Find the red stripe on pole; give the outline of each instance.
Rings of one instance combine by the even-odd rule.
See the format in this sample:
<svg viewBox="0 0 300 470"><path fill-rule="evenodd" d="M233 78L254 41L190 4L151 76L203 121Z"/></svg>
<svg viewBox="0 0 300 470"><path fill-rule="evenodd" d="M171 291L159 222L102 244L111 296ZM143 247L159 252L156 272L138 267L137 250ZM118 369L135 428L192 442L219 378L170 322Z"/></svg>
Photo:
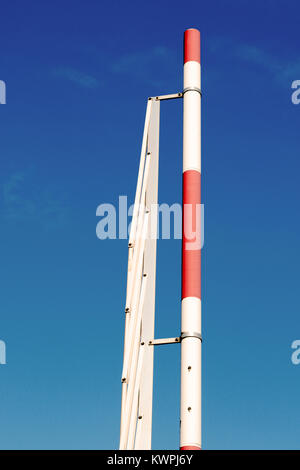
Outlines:
<svg viewBox="0 0 300 470"><path fill-rule="evenodd" d="M189 29L184 32L184 63L188 62L189 61L195 61L199 63L200 63L200 31L192 28L193 29Z"/></svg>
<svg viewBox="0 0 300 470"><path fill-rule="evenodd" d="M181 449L179 450L201 450L201 448L197 446L184 446L179 448Z"/></svg>
<svg viewBox="0 0 300 470"><path fill-rule="evenodd" d="M201 173L195 170L188 170L183 173L183 211L182 234L182 299L189 297L194 297L201 298L201 252L200 248L201 240L201 229L200 225L201 217L201 209L200 205L201 201Z"/></svg>

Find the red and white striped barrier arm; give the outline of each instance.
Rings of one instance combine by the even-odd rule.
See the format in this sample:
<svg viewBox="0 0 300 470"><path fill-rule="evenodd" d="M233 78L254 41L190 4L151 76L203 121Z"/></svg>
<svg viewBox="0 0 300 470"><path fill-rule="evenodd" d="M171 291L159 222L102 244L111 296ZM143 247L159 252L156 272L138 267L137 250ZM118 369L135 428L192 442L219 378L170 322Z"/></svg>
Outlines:
<svg viewBox="0 0 300 470"><path fill-rule="evenodd" d="M200 203L201 185L201 77L200 54L200 32L195 29L187 29L184 34L184 100L183 123L183 210L182 245L182 305L181 328L181 411L180 450L201 450L201 348L202 344L201 333L201 231L200 223L201 217Z"/></svg>

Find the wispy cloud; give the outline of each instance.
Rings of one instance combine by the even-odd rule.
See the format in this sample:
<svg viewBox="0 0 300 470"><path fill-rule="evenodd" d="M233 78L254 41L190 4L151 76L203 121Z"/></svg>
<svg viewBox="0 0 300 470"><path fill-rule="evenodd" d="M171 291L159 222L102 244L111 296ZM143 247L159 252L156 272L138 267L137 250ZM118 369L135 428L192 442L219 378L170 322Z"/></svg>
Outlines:
<svg viewBox="0 0 300 470"><path fill-rule="evenodd" d="M6 220L15 221L38 221L45 228L55 227L62 224L66 218L67 212L66 206L59 201L55 195L53 189L41 188L33 176L32 171L19 171L11 174L0 186L0 202L1 212Z"/></svg>
<svg viewBox="0 0 300 470"><path fill-rule="evenodd" d="M52 69L53 75L63 78L72 82L82 87L87 88L93 89L98 87L100 83L99 83L98 79L90 75L83 73L82 72L70 67L56 67Z"/></svg>
<svg viewBox="0 0 300 470"><path fill-rule="evenodd" d="M274 80L279 83L284 83L285 86L287 82L300 78L300 59L290 60L286 59L286 57L278 57L268 52L262 48L244 44L237 47L236 52L237 56L251 64L255 65L271 75Z"/></svg>
<svg viewBox="0 0 300 470"><path fill-rule="evenodd" d="M158 46L145 50L132 52L119 57L111 65L112 71L117 74L131 76L139 80L155 85L159 85L164 84L170 77L170 75L175 73L176 68L175 63L176 57L174 51L171 50L164 46ZM159 76L156 74L159 69ZM175 64L173 68L172 62Z"/></svg>
<svg viewBox="0 0 300 470"><path fill-rule="evenodd" d="M4 203L8 205L11 204L18 203L19 201L18 189L22 183L24 179L24 174L20 172L16 172L9 177L8 181L4 182L2 186L3 192L3 197Z"/></svg>
<svg viewBox="0 0 300 470"><path fill-rule="evenodd" d="M118 73L132 73L137 68L142 68L145 73L147 71L143 67L148 66L158 61L160 62L166 60L169 52L167 48L162 46L158 46L145 51L133 52L119 57L113 65L113 70Z"/></svg>
<svg viewBox="0 0 300 470"><path fill-rule="evenodd" d="M230 56L231 59L242 61L252 67L255 67L268 74L278 83L282 82L286 83L287 80L292 80L300 76L300 60L297 58L288 60L286 56L278 56L267 50L267 48L257 46L257 45L238 42L231 38L214 37L209 40L209 48L211 53L219 54L222 53L222 56Z"/></svg>
<svg viewBox="0 0 300 470"><path fill-rule="evenodd" d="M280 71L282 67L281 63L280 63L279 59L273 56L269 53L261 48L252 45L246 44L240 44L235 47L235 53L237 57L254 65L257 65L264 68L272 73L276 73Z"/></svg>

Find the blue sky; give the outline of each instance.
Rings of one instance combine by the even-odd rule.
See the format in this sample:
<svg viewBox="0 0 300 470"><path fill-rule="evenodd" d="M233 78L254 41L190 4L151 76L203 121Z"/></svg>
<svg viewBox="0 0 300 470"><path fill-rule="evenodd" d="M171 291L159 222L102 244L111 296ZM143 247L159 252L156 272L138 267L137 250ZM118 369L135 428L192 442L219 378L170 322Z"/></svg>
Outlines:
<svg viewBox="0 0 300 470"><path fill-rule="evenodd" d="M102 203L117 204L119 195L127 195L133 203L146 102L146 97L182 90L182 35L185 28L198 27L202 35L203 125L203 181L202 198L205 205L205 246L203 250L203 447L207 449L299 449L300 408L299 403L300 367L291 363L291 342L300 338L299 261L299 178L300 164L299 139L300 107L291 103L291 82L300 78L299 39L299 4L295 1L220 1L162 2L39 1L23 2L17 0L2 5L0 77L7 84L7 105L0 105L0 282L0 338L7 344L7 364L0 366L0 449L109 449L118 447L127 252L127 240L100 241L96 236L96 207ZM153 443L155 449L177 449L179 434L179 347L157 348L155 357ZM180 332L180 241L158 241L156 337L175 336ZM182 161L182 104L178 101L162 103L159 202L180 202Z"/></svg>

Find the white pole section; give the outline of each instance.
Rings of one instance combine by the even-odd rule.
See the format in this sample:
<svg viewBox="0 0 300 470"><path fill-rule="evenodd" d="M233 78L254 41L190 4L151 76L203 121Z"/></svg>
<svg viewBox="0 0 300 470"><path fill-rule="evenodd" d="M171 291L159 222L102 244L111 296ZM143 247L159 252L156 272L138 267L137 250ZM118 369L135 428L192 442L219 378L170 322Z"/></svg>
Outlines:
<svg viewBox="0 0 300 470"><path fill-rule="evenodd" d="M201 185L201 92L200 63L200 32L195 29L187 29L184 34L184 92L183 127L183 219L182 242L182 306L181 329L181 414L180 446L181 450L201 450L201 319L201 256L200 252L201 240L201 229L200 225L201 215L200 201Z"/></svg>

